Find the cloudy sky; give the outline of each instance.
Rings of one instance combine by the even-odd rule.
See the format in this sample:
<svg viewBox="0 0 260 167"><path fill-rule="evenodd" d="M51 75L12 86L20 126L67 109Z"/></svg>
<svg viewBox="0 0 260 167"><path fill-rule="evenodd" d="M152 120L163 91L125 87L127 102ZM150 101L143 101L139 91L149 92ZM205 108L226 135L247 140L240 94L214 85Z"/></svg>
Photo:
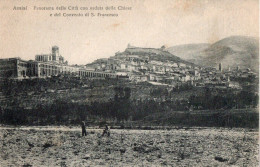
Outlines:
<svg viewBox="0 0 260 167"><path fill-rule="evenodd" d="M98 58L106 58L114 55L115 52L124 50L129 42L133 46L148 47L161 47L162 45L171 46L189 43L212 43L226 37L236 35L250 36L259 37L259 4L258 0L160 0L11 0L0 0L0 58L19 57L26 60L34 59L35 54L50 53L51 46L56 45L60 47L60 52L70 64L84 64L89 63ZM51 11L33 10L34 6L38 7L75 6L81 7L110 6L127 6L133 9L129 11L111 11L101 10L94 13L118 13L119 17L96 17L92 18L88 17L50 17L50 14L59 13L86 13L92 11L82 11L78 10L70 11ZM28 10L22 11L13 10L14 6L27 6Z"/></svg>

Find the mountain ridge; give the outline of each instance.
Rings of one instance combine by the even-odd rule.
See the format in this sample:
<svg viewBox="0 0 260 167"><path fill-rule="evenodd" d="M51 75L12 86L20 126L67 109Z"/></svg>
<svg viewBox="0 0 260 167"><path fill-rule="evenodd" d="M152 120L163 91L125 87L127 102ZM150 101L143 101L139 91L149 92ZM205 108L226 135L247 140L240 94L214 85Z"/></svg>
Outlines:
<svg viewBox="0 0 260 167"><path fill-rule="evenodd" d="M208 67L217 67L220 62L223 68L227 68L229 67L234 68L238 66L242 68L249 68L256 72L260 71L258 70L259 55L259 42L257 37L243 36L229 36L231 37L224 38L212 44L207 45L207 44L201 45L203 44L193 44L179 45L167 48L169 52L187 61L191 61L198 65ZM198 48L191 51L184 47L189 45L193 45L193 48Z"/></svg>

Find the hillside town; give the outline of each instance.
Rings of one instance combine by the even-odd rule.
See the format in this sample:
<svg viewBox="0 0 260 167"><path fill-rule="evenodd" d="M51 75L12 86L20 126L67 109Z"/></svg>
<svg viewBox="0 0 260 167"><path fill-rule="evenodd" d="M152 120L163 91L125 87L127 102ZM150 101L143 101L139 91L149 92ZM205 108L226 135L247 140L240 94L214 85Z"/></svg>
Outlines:
<svg viewBox="0 0 260 167"><path fill-rule="evenodd" d="M207 67L202 67L183 60L173 55L166 51L164 46L158 49L150 48L141 48L128 45L124 52L118 52L112 57L104 59L99 59L90 64L82 65L69 65L61 55L57 46L53 46L50 54L35 55L35 60L26 61L20 58L14 58L0 59L0 79L12 79L19 80L37 78L47 78L61 76L72 76L77 78L102 79L110 78L121 79L134 83L147 82L153 85L176 87L186 84L198 87L203 87L221 89L242 89L239 80L256 80L259 76L250 69L240 69L238 65L235 69L228 68L223 70L221 62L217 68Z"/></svg>

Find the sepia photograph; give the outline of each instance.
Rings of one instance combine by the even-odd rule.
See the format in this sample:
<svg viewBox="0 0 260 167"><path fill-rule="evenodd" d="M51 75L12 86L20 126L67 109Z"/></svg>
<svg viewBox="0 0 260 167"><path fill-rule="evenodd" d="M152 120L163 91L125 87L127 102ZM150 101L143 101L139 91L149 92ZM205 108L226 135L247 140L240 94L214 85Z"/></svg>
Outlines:
<svg viewBox="0 0 260 167"><path fill-rule="evenodd" d="M106 166L117 167L134 166L149 167L153 166L194 167L259 167L259 0L83 0L0 0L0 167L79 167Z"/></svg>

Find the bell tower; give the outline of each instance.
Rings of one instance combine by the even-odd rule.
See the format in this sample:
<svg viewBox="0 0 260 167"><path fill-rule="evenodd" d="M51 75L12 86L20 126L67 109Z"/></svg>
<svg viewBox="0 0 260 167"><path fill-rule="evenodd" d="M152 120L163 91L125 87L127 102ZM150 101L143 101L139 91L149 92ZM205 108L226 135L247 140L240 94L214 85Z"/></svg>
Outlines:
<svg viewBox="0 0 260 167"><path fill-rule="evenodd" d="M59 47L55 46L53 46L52 49L52 61L59 61L59 55L60 57L59 52Z"/></svg>

